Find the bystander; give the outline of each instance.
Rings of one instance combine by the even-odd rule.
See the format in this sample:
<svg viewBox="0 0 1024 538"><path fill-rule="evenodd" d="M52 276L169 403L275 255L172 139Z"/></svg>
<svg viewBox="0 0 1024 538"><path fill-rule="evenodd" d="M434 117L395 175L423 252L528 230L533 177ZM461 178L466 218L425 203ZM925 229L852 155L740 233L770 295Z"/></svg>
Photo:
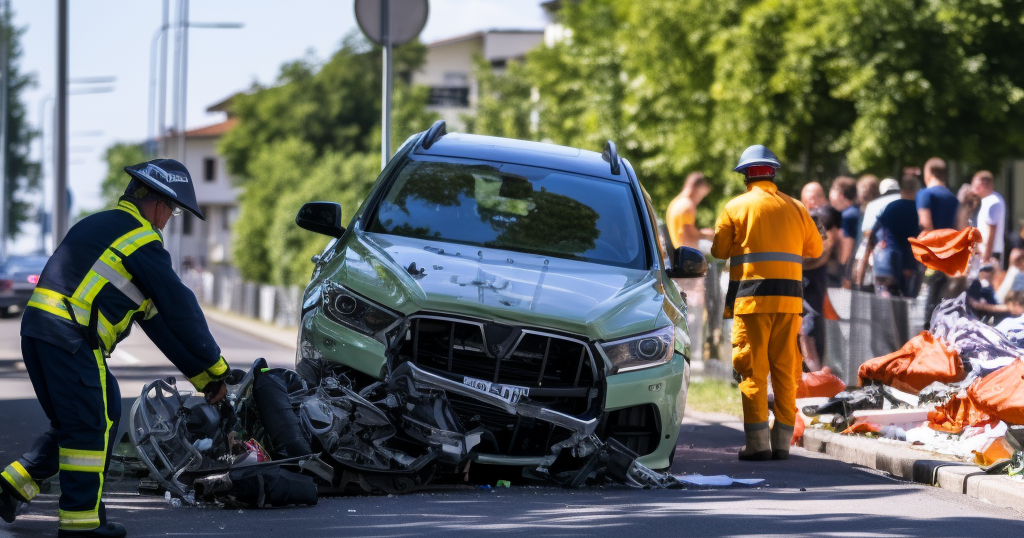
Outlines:
<svg viewBox="0 0 1024 538"><path fill-rule="evenodd" d="M893 201L900 199L900 183L891 178L885 178L879 185L879 196L866 204L863 210L860 232L861 240L855 258L855 267L858 267L862 260L867 259L867 268L861 271L859 277L854 279L860 281L860 287L855 284L855 288L866 287L868 292L872 290L874 281L871 269L872 257L867 245L869 236L871 235L879 214Z"/></svg>
<svg viewBox="0 0 1024 538"><path fill-rule="evenodd" d="M934 157L925 162L923 169L925 188L917 192L916 203L920 227L922 232L940 229L951 229L955 227L959 201L947 186L947 164L942 158ZM925 308L925 329L929 328L931 313L941 300L949 297L946 288L950 278L940 271L931 271L927 278L928 290Z"/></svg>
<svg viewBox="0 0 1024 538"><path fill-rule="evenodd" d="M994 179L992 173L985 169L974 174L971 184L972 191L981 199L978 215L978 227L982 236L981 251L982 261L992 263L997 269L1001 269L1004 251L1005 219L1005 202L1000 194L994 189Z"/></svg>
<svg viewBox="0 0 1024 538"><path fill-rule="evenodd" d="M915 200L919 185L917 178L908 178L903 180L900 190L900 198L890 202L878 216L867 239L867 251L873 253L876 292L884 296L914 297L918 293L917 282L920 266L913 255L909 239L918 236L920 232ZM854 273L854 285L859 286L868 266L868 257L860 261Z"/></svg>
<svg viewBox="0 0 1024 538"><path fill-rule="evenodd" d="M711 187L704 174L698 171L690 173L685 180L682 191L669 204L666 215L666 224L673 246L677 248L684 246L696 248L701 239L713 239L714 231L710 229L699 230L696 226L696 214L697 208L703 199L709 194Z"/></svg>
<svg viewBox="0 0 1024 538"><path fill-rule="evenodd" d="M829 194L829 200L832 207L841 212L841 223L842 235L838 255L838 261L840 265L842 287L849 288L852 273L853 257L860 234L859 232L861 212L856 203L857 199L857 185L855 179L841 175L833 181Z"/></svg>

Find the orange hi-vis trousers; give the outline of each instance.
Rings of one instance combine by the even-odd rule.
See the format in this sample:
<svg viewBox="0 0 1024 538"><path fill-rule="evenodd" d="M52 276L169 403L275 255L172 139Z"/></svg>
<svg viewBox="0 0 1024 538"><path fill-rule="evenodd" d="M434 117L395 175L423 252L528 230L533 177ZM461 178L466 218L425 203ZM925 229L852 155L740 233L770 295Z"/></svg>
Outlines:
<svg viewBox="0 0 1024 538"><path fill-rule="evenodd" d="M796 418L795 393L802 365L797 339L801 322L801 315L792 313L735 314L732 332L733 366L742 379L739 385L744 416L745 429L752 430L767 428L769 415L767 398L768 376L771 373L775 399L774 407L776 420L785 425L794 426Z"/></svg>

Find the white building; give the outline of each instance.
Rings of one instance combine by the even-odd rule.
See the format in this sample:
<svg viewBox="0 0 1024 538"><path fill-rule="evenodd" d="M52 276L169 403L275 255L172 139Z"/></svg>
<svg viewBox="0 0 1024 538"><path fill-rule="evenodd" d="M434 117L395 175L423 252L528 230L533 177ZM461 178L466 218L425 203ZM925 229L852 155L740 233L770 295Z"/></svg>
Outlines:
<svg viewBox="0 0 1024 538"><path fill-rule="evenodd" d="M470 114L476 109L477 89L473 73L475 56L479 55L495 68L502 69L509 60L523 58L528 51L544 42L544 29L493 29L463 35L426 44L427 51L424 65L412 77L413 84L427 85L430 89L429 109L438 112L448 123L452 130L464 129L463 115Z"/></svg>
<svg viewBox="0 0 1024 538"><path fill-rule="evenodd" d="M168 230L169 246L180 249L180 259L183 267L191 266L212 269L217 266L230 265L232 257L232 226L238 215L238 198L241 190L228 173L224 157L219 154L217 147L221 137L237 124L237 118L229 118L221 123L186 131L186 155L184 164L192 176L197 198L206 220L202 221L187 212L171 220L170 226L181 228ZM208 111L222 111L221 104L209 107Z"/></svg>

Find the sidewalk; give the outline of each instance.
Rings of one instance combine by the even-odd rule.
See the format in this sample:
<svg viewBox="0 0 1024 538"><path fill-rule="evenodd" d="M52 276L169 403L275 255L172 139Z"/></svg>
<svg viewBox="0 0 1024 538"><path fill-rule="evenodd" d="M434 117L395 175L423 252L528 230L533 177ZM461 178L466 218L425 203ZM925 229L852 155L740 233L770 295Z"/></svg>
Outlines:
<svg viewBox="0 0 1024 538"><path fill-rule="evenodd" d="M203 305L203 311L207 318L230 328L247 334L262 341L288 348L295 352L297 345L297 335L298 327L287 328L278 326L217 309L209 305Z"/></svg>
<svg viewBox="0 0 1024 538"><path fill-rule="evenodd" d="M841 461L866 467L887 473L896 478L916 483L934 486L1003 507L1011 508L1024 514L1024 481L1004 475L989 475L976 466L950 457L912 448L896 442L853 435L842 435L821 429L807 428L800 443L805 450L824 454Z"/></svg>

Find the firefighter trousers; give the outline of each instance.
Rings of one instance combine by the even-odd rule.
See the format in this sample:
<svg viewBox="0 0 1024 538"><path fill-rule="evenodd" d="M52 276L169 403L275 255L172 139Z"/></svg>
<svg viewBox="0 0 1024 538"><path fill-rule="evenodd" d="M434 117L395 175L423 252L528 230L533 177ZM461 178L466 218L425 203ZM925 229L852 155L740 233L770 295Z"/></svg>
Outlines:
<svg viewBox="0 0 1024 538"><path fill-rule="evenodd" d="M756 313L735 315L732 331L733 365L740 378L739 384L746 430L768 429L768 375L771 374L775 400L774 407L776 420L784 425L793 426L796 418L795 392L802 367L802 360L798 346L798 336L801 324L801 315L790 313Z"/></svg>
<svg viewBox="0 0 1024 538"><path fill-rule="evenodd" d="M60 528L66 530L90 530L105 524L105 512L100 499L103 487L103 475L107 467L121 412L121 399L117 382L107 370L103 354L84 345L72 353L41 340L29 337L22 337L23 359L37 397L50 423L50 429L38 438L27 453L4 469L2 479L26 502L38 492L38 483L60 471L59 479L61 491L59 502Z"/></svg>

